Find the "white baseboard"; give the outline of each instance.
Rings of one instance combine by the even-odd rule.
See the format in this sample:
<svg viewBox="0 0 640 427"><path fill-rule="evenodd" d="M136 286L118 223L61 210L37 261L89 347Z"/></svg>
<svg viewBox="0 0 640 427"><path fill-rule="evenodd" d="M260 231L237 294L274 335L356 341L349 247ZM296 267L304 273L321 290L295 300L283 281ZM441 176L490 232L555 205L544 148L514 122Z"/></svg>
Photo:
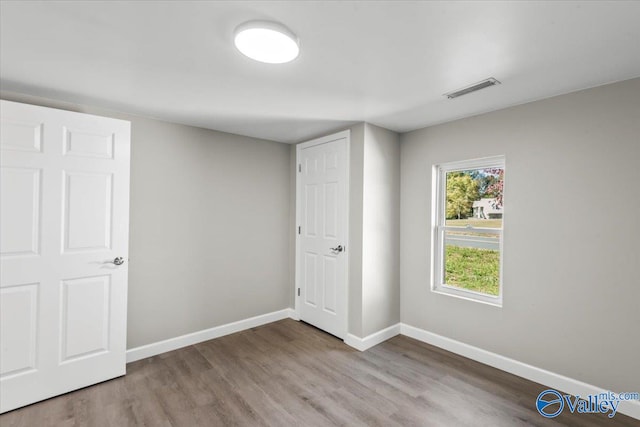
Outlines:
<svg viewBox="0 0 640 427"><path fill-rule="evenodd" d="M287 318L291 318L295 317L295 313L292 308L285 309L249 318L177 337L127 350L126 355L126 361L128 363L184 347L227 335Z"/></svg>
<svg viewBox="0 0 640 427"><path fill-rule="evenodd" d="M584 396L592 394L597 394L608 391L599 387L592 385L536 367L449 338L405 324L400 324L400 330L401 334L432 345L521 377L575 396ZM622 401L617 411L634 418L640 419L640 401ZM621 392L640 392L640 390L617 390Z"/></svg>
<svg viewBox="0 0 640 427"><path fill-rule="evenodd" d="M348 345L360 351L364 351L393 337L400 334L401 326L399 323L374 333L364 338L360 338L348 333L344 341Z"/></svg>

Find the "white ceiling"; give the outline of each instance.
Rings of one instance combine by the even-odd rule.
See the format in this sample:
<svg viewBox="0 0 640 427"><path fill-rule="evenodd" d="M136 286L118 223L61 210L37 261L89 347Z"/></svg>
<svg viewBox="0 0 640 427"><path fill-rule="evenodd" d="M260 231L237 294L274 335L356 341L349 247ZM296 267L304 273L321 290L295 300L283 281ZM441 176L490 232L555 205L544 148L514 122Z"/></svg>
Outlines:
<svg viewBox="0 0 640 427"><path fill-rule="evenodd" d="M152 1L108 2L9 2L0 2L0 76L2 89L86 104L187 124L284 142L298 142L363 120L401 132L584 88L640 76L640 2L587 1L583 2L484 2L350 2L263 1L251 2L158 2ZM232 43L233 29L242 22L256 19L276 20L288 26L301 40L301 55L291 64L273 65L254 62L238 53ZM442 94L492 76L504 83L455 100L447 100Z"/></svg>

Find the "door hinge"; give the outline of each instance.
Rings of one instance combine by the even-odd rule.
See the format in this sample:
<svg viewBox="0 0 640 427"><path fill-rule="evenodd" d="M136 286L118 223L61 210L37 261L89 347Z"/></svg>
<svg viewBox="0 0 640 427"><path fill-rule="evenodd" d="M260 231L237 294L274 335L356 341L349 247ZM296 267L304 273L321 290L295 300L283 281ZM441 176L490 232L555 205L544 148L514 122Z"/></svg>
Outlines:
<svg viewBox="0 0 640 427"><path fill-rule="evenodd" d="M298 226L298 234L301 234L301 226Z"/></svg>
<svg viewBox="0 0 640 427"><path fill-rule="evenodd" d="M300 296L300 288L298 288L297 291L297 295Z"/></svg>
<svg viewBox="0 0 640 427"><path fill-rule="evenodd" d="M298 171L301 172L301 164L299 164L298 167Z"/></svg>

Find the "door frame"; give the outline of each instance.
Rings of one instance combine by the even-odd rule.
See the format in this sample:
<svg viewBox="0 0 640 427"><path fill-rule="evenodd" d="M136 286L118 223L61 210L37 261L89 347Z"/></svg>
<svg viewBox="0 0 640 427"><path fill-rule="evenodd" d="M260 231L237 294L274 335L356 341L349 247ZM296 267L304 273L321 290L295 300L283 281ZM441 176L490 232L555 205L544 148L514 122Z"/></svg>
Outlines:
<svg viewBox="0 0 640 427"><path fill-rule="evenodd" d="M295 234L295 267L294 308L297 320L301 320L300 313L300 296L298 296L297 289L301 288L302 283L301 272L301 245L300 240L301 236L298 232L298 228L301 224L302 198L301 196L302 192L301 181L298 177L302 150L311 147L332 142L341 139L346 139L346 160L345 165L346 171L346 211L344 251L342 254L346 257L344 277L345 283L344 295L346 311L344 318L344 341L348 334L349 312L349 257L350 243L349 241L350 223L350 139L351 131L348 129L343 131L304 142L296 145L296 160L295 164L296 190L296 219L294 232Z"/></svg>

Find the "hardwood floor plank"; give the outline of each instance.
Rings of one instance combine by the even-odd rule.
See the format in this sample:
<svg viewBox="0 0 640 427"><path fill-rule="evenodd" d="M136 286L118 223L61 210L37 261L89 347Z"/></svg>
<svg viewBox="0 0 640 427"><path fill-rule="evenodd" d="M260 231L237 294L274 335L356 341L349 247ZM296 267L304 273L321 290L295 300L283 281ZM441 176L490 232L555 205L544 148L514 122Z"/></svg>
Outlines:
<svg viewBox="0 0 640 427"><path fill-rule="evenodd" d="M422 426L450 427L454 426L500 426L640 427L640 422L618 413L612 420L603 415L583 415L564 412L554 419L545 419L535 410L535 398L546 387L409 338L397 336L365 352L355 351L338 339L304 323L287 319L128 364L126 376L28 406L0 416L1 427L63 426L119 427L128 426L179 427L218 426Z"/></svg>

